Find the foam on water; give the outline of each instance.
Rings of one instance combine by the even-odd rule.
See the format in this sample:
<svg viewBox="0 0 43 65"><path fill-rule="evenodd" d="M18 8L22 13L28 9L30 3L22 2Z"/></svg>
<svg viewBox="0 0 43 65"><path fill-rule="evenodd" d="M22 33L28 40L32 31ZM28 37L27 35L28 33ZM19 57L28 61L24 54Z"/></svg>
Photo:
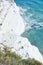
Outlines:
<svg viewBox="0 0 43 65"><path fill-rule="evenodd" d="M3 15L2 12L0 16L3 16L5 17L4 20L2 20L3 22L0 21L2 25L0 27L0 43L4 43L2 44L6 45L11 48L11 50L16 52L17 54L22 55L20 56L24 59L30 58L28 57L32 58L36 58L34 59L38 60L43 63L43 57L39 51L38 48L32 45L31 44L27 38L21 36L21 35L25 30L25 26L24 21L20 14L19 9L19 7L14 3L16 2L12 3L14 2L9 3L8 1L4 0L1 2L2 6L4 5L5 9L4 13L6 14ZM9 4L8 8L6 10L6 6ZM37 55L36 53L37 51ZM3 8L2 7L2 9L3 9ZM6 15L7 16L5 16L5 15Z"/></svg>

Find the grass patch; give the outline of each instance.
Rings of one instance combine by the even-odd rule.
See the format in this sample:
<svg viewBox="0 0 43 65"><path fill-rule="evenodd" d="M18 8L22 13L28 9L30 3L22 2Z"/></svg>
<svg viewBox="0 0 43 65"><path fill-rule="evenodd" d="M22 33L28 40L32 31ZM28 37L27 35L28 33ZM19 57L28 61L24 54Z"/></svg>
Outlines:
<svg viewBox="0 0 43 65"><path fill-rule="evenodd" d="M10 52L12 51L8 49L10 48L5 47L7 48L4 47L3 50L0 48L0 65L43 65L43 64L38 61L37 61L34 59L29 59L31 58L27 59L23 59L14 52Z"/></svg>

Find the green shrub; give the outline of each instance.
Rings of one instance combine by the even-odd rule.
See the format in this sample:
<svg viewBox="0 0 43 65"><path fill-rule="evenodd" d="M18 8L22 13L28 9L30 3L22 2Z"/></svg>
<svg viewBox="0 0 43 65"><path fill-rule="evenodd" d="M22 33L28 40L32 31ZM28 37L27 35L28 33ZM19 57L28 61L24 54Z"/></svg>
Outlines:
<svg viewBox="0 0 43 65"><path fill-rule="evenodd" d="M11 50L8 50L10 49L6 47L5 49L4 47L2 51L0 47L0 65L43 65L43 64L38 61L37 61L33 59L29 59L31 58L27 59L23 59L14 52L11 52Z"/></svg>

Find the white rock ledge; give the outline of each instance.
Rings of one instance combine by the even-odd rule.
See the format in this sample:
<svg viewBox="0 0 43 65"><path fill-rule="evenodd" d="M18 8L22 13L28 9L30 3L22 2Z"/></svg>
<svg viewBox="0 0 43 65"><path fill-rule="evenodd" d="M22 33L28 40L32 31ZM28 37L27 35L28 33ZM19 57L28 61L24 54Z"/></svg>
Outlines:
<svg viewBox="0 0 43 65"><path fill-rule="evenodd" d="M2 43L7 46L11 48L12 46L12 49L11 50L16 52L18 54L24 59L26 59L30 57L31 58L33 58L43 63L43 57L36 46L31 45L31 44L27 38L21 37L21 35L25 30L25 26L24 21L20 14L19 10L19 6L18 8L15 3L4 0L2 0L0 4L0 22L2 25L0 27L0 43ZM0 46L2 46L1 44Z"/></svg>

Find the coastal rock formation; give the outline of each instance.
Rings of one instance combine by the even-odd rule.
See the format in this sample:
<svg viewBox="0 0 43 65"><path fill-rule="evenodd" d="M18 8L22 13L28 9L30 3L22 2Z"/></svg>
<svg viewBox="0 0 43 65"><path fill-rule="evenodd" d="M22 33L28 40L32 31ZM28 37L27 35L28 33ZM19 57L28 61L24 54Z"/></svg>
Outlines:
<svg viewBox="0 0 43 65"><path fill-rule="evenodd" d="M23 19L20 14L20 10L19 7L15 4L16 3L11 1L13 0L9 1L11 0L7 1L9 0L4 0L0 1L0 44L2 43L4 45L10 47L12 51L14 51L18 54L24 59L26 59L30 57L30 58L34 58L39 61L43 63L43 57L39 51L38 48L32 45L31 44L27 38L21 36L22 33L25 32L25 24ZM0 46L1 46L2 45L0 45Z"/></svg>

